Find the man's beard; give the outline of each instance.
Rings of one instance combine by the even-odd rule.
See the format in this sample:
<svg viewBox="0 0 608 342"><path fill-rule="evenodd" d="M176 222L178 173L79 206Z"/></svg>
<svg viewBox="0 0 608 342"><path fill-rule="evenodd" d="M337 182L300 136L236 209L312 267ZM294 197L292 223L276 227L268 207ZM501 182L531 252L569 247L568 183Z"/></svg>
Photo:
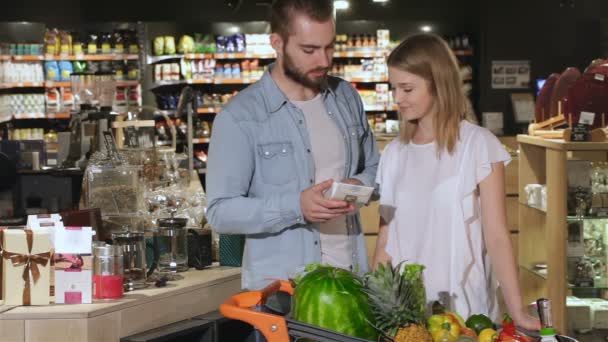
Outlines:
<svg viewBox="0 0 608 342"><path fill-rule="evenodd" d="M283 68L285 75L294 81L308 88L313 89L319 89L327 87L327 75L316 79L313 79L307 76L307 73L300 70L294 65L293 61L289 55L285 50L282 56L284 56L283 63ZM317 68L309 71L309 72L324 71L328 71L328 68Z"/></svg>

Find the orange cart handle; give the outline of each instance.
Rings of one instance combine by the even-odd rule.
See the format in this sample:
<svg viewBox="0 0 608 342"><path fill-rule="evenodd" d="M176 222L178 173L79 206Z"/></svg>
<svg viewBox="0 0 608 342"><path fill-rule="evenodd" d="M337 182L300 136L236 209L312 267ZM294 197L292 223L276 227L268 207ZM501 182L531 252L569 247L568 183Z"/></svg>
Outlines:
<svg viewBox="0 0 608 342"><path fill-rule="evenodd" d="M277 280L260 291L245 292L234 295L221 304L219 309L222 315L228 318L243 321L257 328L264 336L268 342L289 342L289 337L286 323L284 317L251 309L255 306L263 305L268 297L278 292L284 292L293 295L295 291L288 281L281 280Z"/></svg>

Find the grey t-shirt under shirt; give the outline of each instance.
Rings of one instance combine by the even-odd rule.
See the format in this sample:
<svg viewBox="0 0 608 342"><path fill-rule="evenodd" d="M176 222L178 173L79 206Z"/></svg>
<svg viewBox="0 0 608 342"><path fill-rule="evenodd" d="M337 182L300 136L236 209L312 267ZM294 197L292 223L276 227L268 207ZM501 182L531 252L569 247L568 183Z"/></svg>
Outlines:
<svg viewBox="0 0 608 342"><path fill-rule="evenodd" d="M299 101L291 100L292 103L302 110L306 121L307 130L309 134L315 166L315 180L316 184L332 179L337 182L344 178L345 166L345 146L339 129L325 108L322 98L320 94L307 101ZM321 243L322 263L347 269L352 267L352 242L348 235L345 216L341 216L319 225Z"/></svg>

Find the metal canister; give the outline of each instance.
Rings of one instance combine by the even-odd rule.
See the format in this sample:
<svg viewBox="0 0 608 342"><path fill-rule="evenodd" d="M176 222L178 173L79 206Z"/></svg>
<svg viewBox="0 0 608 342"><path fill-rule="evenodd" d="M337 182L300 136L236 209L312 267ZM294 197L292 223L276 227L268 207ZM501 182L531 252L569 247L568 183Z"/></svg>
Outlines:
<svg viewBox="0 0 608 342"><path fill-rule="evenodd" d="M124 282L125 290L130 291L146 287L146 277L147 269L145 255L145 238L143 232L137 232L131 231L129 226L125 231L112 233L112 239L116 246L122 247L124 266L123 270L124 276Z"/></svg>
<svg viewBox="0 0 608 342"><path fill-rule="evenodd" d="M105 245L99 245L94 247L93 252L93 298L98 299L117 299L123 297L123 262L123 250L121 246Z"/></svg>
<svg viewBox="0 0 608 342"><path fill-rule="evenodd" d="M553 324L551 312L551 304L549 299L543 298L541 298L537 300L537 309L539 314L539 318L541 322L541 326L544 328L552 328Z"/></svg>

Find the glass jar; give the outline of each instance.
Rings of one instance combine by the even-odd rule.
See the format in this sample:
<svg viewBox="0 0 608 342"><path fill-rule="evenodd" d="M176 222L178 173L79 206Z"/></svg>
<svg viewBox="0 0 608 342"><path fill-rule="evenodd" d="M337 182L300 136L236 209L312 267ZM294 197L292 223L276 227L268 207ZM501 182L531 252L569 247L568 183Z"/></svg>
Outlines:
<svg viewBox="0 0 608 342"><path fill-rule="evenodd" d="M131 291L146 287L146 275L147 271L146 262L146 250L144 232L136 232L125 230L125 231L112 233L112 238L114 245L122 247L124 257L123 261L124 269L124 287L125 291Z"/></svg>
<svg viewBox="0 0 608 342"><path fill-rule="evenodd" d="M186 225L188 220L185 218L167 218L158 220L159 229L156 236L158 249L158 257L157 264L161 272L182 272L188 270L187 232Z"/></svg>
<svg viewBox="0 0 608 342"><path fill-rule="evenodd" d="M93 247L93 298L98 299L117 299L123 297L123 249L118 246L106 245L99 242Z"/></svg>

